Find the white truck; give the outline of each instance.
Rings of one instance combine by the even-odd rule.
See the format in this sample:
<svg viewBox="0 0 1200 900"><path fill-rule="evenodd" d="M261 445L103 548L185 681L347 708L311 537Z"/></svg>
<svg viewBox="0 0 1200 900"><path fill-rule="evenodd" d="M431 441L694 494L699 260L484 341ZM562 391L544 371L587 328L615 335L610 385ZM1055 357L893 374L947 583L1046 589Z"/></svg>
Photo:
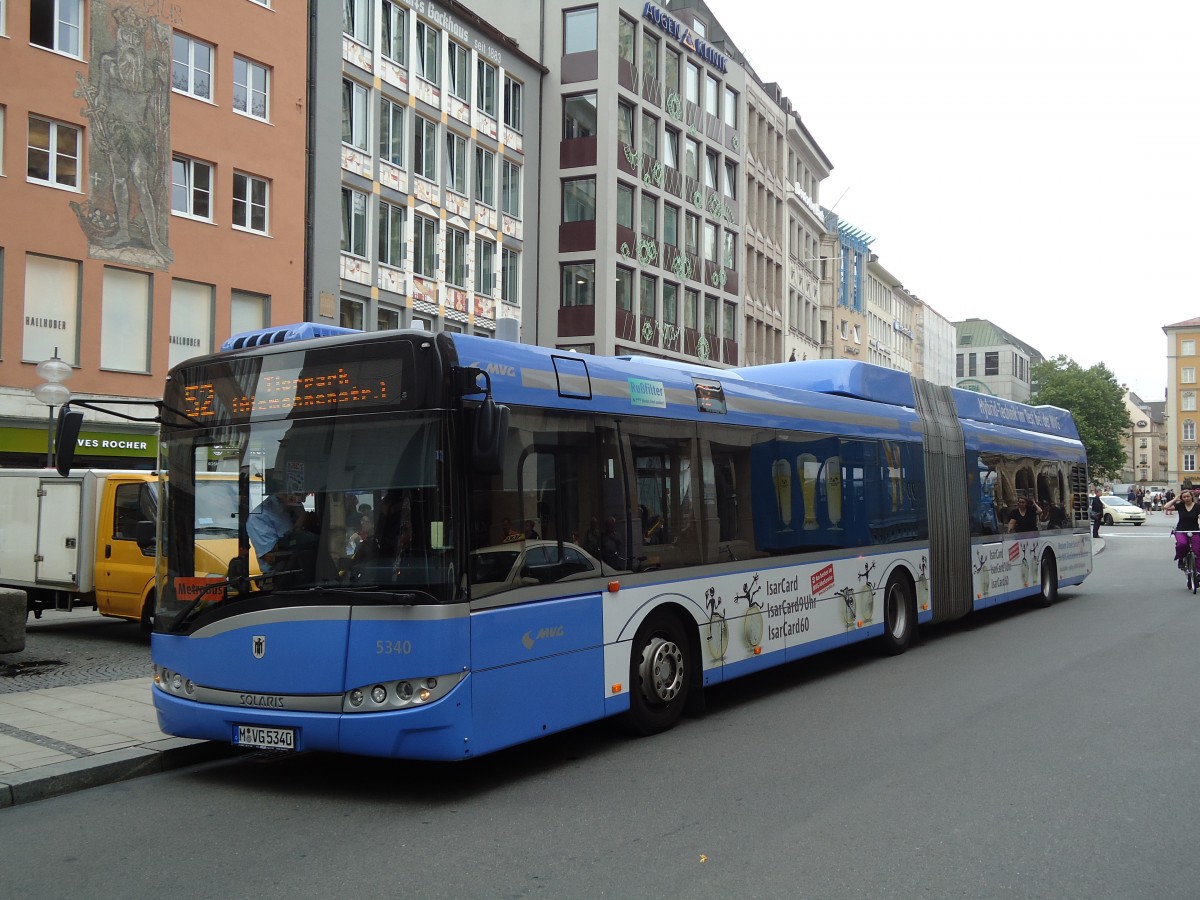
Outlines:
<svg viewBox="0 0 1200 900"><path fill-rule="evenodd" d="M68 609L88 604L104 615L140 622L145 629L152 625L155 603L155 552L153 539L158 503L158 474L146 471L73 469L64 477L49 469L36 470L0 469L0 508L5 514L0 523L0 585L26 591L27 609L39 617L44 608ZM201 483L196 500L197 530L196 559L199 571L227 571L229 560L237 555L237 476L216 476Z"/></svg>

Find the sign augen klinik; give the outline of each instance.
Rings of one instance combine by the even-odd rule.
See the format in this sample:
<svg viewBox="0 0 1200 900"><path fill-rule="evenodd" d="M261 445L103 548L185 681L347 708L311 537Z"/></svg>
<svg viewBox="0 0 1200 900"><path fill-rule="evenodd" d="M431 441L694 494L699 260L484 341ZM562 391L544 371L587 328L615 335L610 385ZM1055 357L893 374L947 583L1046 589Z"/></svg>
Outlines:
<svg viewBox="0 0 1200 900"><path fill-rule="evenodd" d="M723 73L727 72L727 58L703 40L698 38L683 24L670 16L652 3L648 2L644 4L643 17L658 26L667 34L677 40L689 50L716 68Z"/></svg>

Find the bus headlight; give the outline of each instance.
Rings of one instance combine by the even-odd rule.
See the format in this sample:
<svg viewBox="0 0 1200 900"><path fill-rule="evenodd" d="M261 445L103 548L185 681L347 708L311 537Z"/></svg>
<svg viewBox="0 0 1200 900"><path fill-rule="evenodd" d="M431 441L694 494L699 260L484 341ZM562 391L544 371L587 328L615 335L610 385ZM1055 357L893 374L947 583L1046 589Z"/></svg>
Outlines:
<svg viewBox="0 0 1200 900"><path fill-rule="evenodd" d="M383 704L387 697L387 690L381 685L376 685L372 688L371 697L374 703L379 704Z"/></svg>
<svg viewBox="0 0 1200 900"><path fill-rule="evenodd" d="M352 689L344 695L343 712L378 712L407 709L431 703L445 696L466 677L465 671L451 675L429 676L411 680L401 680Z"/></svg>

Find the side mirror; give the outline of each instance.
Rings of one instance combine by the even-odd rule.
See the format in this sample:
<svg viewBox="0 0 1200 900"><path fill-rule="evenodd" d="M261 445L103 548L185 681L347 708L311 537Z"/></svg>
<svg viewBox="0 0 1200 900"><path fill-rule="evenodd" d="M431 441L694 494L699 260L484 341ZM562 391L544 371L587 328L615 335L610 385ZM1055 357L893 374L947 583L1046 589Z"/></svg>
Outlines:
<svg viewBox="0 0 1200 900"><path fill-rule="evenodd" d="M139 521L135 524L134 533L136 542L140 548L144 550L153 546L156 540L155 522L151 521Z"/></svg>
<svg viewBox="0 0 1200 900"><path fill-rule="evenodd" d="M77 442L83 419L83 413L70 408L69 404L64 404L59 411L56 427L55 446L55 467L58 473L64 477L68 475L73 464Z"/></svg>
<svg viewBox="0 0 1200 900"><path fill-rule="evenodd" d="M494 475L503 472L505 450L510 414L510 408L496 404L489 395L474 411L471 448L471 459L474 470L482 475Z"/></svg>

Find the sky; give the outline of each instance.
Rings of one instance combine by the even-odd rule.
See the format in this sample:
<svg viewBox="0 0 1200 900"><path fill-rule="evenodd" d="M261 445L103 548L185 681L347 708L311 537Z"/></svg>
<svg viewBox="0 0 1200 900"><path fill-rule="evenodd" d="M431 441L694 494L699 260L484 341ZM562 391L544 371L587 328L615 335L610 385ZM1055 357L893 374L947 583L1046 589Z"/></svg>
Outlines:
<svg viewBox="0 0 1200 900"><path fill-rule="evenodd" d="M1200 130L1196 94L1200 81L1200 3L1175 0L1137 4L1107 0L1009 0L997 4L964 0L705 0L714 14L763 81L778 83L835 169L821 185L820 203L875 238L872 248L882 265L910 291L951 321L978 316L992 321L1050 358L1064 354L1086 368L1101 362L1145 401L1163 401L1167 380L1165 325L1200 316L1190 257L1200 246Z"/></svg>

